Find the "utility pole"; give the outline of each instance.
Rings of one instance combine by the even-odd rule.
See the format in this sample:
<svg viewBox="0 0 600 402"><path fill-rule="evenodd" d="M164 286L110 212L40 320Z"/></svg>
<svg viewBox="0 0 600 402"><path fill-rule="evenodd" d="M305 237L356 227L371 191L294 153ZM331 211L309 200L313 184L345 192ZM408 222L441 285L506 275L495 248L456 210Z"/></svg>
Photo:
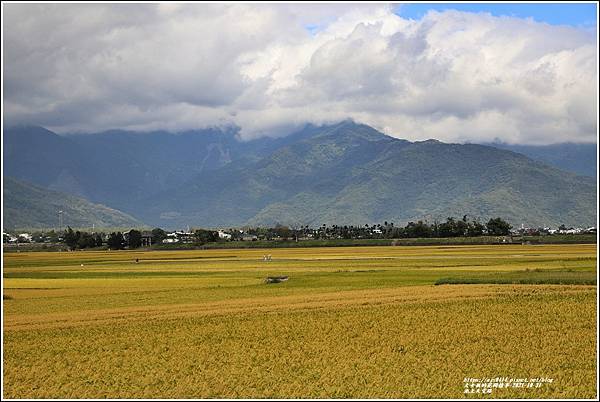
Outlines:
<svg viewBox="0 0 600 402"><path fill-rule="evenodd" d="M59 217L59 232L62 232L63 222L63 211L61 210L58 211Z"/></svg>
<svg viewBox="0 0 600 402"><path fill-rule="evenodd" d="M525 241L524 238L525 230L524 225L525 224L521 223L521 231L520 229L521 235L521 244L524 245L525 245Z"/></svg>

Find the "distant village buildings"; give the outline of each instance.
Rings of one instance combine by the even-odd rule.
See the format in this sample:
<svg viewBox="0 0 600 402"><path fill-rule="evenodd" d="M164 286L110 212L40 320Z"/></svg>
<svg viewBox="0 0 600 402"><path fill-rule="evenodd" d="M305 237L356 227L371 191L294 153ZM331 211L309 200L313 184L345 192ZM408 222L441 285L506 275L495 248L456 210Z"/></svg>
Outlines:
<svg viewBox="0 0 600 402"><path fill-rule="evenodd" d="M148 247L152 245L153 243L153 236L151 231L142 231L141 234L141 246L144 247Z"/></svg>
<svg viewBox="0 0 600 402"><path fill-rule="evenodd" d="M566 235L583 234L596 234L597 232L596 227L579 228L551 228L547 227L541 228L532 228L526 227L522 225L521 228L511 230L511 235L528 235L532 236L537 235L555 235L562 234Z"/></svg>
<svg viewBox="0 0 600 402"><path fill-rule="evenodd" d="M290 240L298 241L316 239L337 239L346 238L342 232L342 227L336 226L328 227L324 225L316 228L303 227L293 231L287 227L277 228L232 229L206 230L182 230L167 232L161 231L162 235L156 239L154 231L146 230L140 231L141 236L139 246L144 247L150 247L157 244L188 244L201 242L224 241ZM562 235L596 234L597 230L595 226L585 228L579 227L566 227L562 225L557 228L532 228L522 225L518 228L513 228L502 242L512 242L512 237L527 236ZM63 239L60 233L53 232L51 237L48 233L38 232L32 233L24 232L20 233L3 231L3 243L8 244L33 243L61 243ZM350 238L380 238L385 235L384 230L388 226L376 225L362 228L356 227L349 227L350 231L361 229L361 233L354 232ZM121 233L124 241L128 245L132 229ZM103 233L95 234L100 237L105 244L110 236ZM209 238L203 238L201 234L208 234ZM483 236L488 233L484 229Z"/></svg>
<svg viewBox="0 0 600 402"><path fill-rule="evenodd" d="M182 231L176 231L168 233L165 239L161 242L165 244L174 243L194 243L194 233L189 231L185 231L181 230Z"/></svg>

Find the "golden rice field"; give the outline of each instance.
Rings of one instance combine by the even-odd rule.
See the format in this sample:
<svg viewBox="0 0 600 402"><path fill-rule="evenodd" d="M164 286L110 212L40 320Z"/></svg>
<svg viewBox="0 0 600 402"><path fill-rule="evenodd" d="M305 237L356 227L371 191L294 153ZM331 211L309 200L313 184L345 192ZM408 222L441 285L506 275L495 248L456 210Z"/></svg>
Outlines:
<svg viewBox="0 0 600 402"><path fill-rule="evenodd" d="M59 252L4 253L3 279L4 398L480 398L596 398L596 332L597 268L596 245L494 246L394 247L360 247L181 251ZM493 388L491 394L465 394L464 378L553 379L538 386ZM264 278L275 275L289 275L289 281L265 285ZM263 255L272 255L271 261L263 261Z"/></svg>

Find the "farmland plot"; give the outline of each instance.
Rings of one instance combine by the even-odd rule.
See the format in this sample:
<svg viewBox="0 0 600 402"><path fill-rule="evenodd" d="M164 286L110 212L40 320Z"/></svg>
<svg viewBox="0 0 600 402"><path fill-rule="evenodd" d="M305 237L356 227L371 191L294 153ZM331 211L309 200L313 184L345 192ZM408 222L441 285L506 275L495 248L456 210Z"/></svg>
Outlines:
<svg viewBox="0 0 600 402"><path fill-rule="evenodd" d="M15 398L209 398L313 397L318 398L438 398L483 397L483 391L496 398L592 398L596 396L596 245L505 246L409 247L358 247L256 250L218 250L137 252L10 253L4 254L4 397ZM484 387L471 386L467 379L474 379L485 385L485 379L499 379ZM286 276L288 280L278 283L265 283L265 278ZM272 255L271 261L263 261L264 255Z"/></svg>

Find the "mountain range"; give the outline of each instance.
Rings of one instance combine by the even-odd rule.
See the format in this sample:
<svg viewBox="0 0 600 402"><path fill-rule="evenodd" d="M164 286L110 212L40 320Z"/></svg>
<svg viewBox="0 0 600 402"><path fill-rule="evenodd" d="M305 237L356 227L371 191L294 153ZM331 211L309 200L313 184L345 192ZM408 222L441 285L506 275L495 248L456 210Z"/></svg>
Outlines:
<svg viewBox="0 0 600 402"><path fill-rule="evenodd" d="M533 159L559 168L560 169L581 175L597 178L597 147L595 143L564 143L545 145L532 145L510 144L495 142L493 143L483 144L523 154Z"/></svg>
<svg viewBox="0 0 600 402"><path fill-rule="evenodd" d="M77 228L91 227L106 228L127 228L143 226L141 222L126 214L103 205L92 203L86 200L72 195L50 190L30 184L5 176L3 183L4 202L3 219L4 227L8 229L19 228L59 228L63 222L67 225Z"/></svg>
<svg viewBox="0 0 600 402"><path fill-rule="evenodd" d="M596 220L596 179L580 173L591 172L590 163L569 167L564 155L553 163L547 156L535 156L535 147L518 152L502 149L503 145L449 144L433 140L413 142L390 137L366 125L345 121L338 124L321 126L308 125L297 132L282 138L265 137L249 141L239 140L236 128L197 130L174 134L162 131L139 133L118 130L94 134L61 136L40 127L15 127L4 131L4 175L42 188L74 195L121 211L148 225L172 228L189 226L216 227L286 224L290 225L359 224L388 221L400 223L418 219L437 220L466 214L474 218L504 217L514 225L593 225ZM590 145L573 151L573 158L591 158Z"/></svg>

